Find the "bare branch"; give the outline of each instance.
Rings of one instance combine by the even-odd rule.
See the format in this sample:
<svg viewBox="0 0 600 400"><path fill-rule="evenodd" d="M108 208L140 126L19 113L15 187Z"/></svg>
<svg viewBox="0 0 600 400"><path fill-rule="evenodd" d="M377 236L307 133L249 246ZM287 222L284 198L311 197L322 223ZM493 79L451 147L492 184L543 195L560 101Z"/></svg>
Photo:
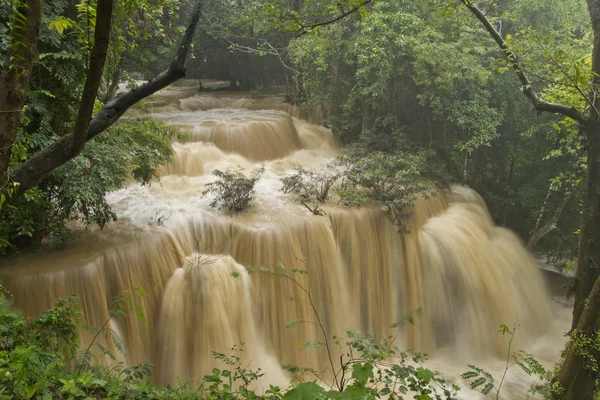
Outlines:
<svg viewBox="0 0 600 400"><path fill-rule="evenodd" d="M255 48L249 46L241 45L232 41L228 39L225 39L234 49L243 53L251 53L249 54L258 53L262 53L275 56L278 58L282 66L287 69L295 73L300 75L301 72L290 66L285 62L279 50L272 45L265 39L260 38L256 40L263 43L268 46L269 50L263 50Z"/></svg>
<svg viewBox="0 0 600 400"><path fill-rule="evenodd" d="M526 97L530 99L533 105L537 110L547 112L559 114L566 116L586 126L589 122L585 115L574 107L549 102L542 100L532 86L528 78L520 64L516 56L510 49L502 37L481 10L470 0L461 0L464 5L476 16L488 32L499 46L518 77L522 87L522 90Z"/></svg>
<svg viewBox="0 0 600 400"><path fill-rule="evenodd" d="M545 217L552 192L552 184L549 188L534 229L531 233L528 242L528 248L533 249L542 237L548 234L557 228L558 221L561 217L566 206L573 196L579 196L584 180L580 180L574 187L566 189L564 193L561 201L552 215L552 216L542 227L542 223Z"/></svg>
<svg viewBox="0 0 600 400"><path fill-rule="evenodd" d="M342 13L336 17L330 20L326 21L307 26L302 25L301 29L297 33L295 37L296 38L300 37L313 31L315 28L332 24L343 19L359 10L363 7L374 1L372 0L364 0L362 3L354 7L347 11Z"/></svg>

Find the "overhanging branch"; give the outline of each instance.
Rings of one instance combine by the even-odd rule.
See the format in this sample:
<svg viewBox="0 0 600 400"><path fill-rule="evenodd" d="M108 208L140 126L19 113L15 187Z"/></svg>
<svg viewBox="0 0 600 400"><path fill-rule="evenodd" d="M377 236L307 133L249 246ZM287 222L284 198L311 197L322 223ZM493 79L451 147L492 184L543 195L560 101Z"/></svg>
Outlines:
<svg viewBox="0 0 600 400"><path fill-rule="evenodd" d="M90 62L78 111L72 135L72 151L75 155L80 153L85 144L86 132L89 126L94 107L96 97L101 80L109 44L110 36L113 7L113 0L98 0L97 7L96 24L94 34L94 44L90 56Z"/></svg>
<svg viewBox="0 0 600 400"><path fill-rule="evenodd" d="M288 65L284 60L281 52L265 39L259 38L256 40L260 43L264 43L269 49L260 49L248 46L238 44L228 39L225 39L230 45L233 49L242 53L254 54L258 54L262 53L264 54L276 56L279 60L281 64L284 68L289 70L296 74L301 75L300 71Z"/></svg>
<svg viewBox="0 0 600 400"><path fill-rule="evenodd" d="M475 15L502 50L509 63L515 72L521 84L523 93L532 103L535 108L540 111L564 115L582 124L587 125L588 121L585 115L574 107L561 104L553 103L542 100L532 86L528 78L514 53L510 49L502 37L481 10L470 0L461 0L464 5Z"/></svg>
<svg viewBox="0 0 600 400"><path fill-rule="evenodd" d="M162 74L146 83L119 96L106 104L90 122L85 133L85 142L89 141L110 127L131 107L141 100L153 94L185 76L185 63L200 16L204 0L197 0L191 19L176 53L173 58L166 73ZM63 137L35 154L12 172L10 175L11 181L20 183L19 194L35 186L48 174L80 153L83 147L76 152L70 151L75 132Z"/></svg>
<svg viewBox="0 0 600 400"><path fill-rule="evenodd" d="M332 24L343 19L359 10L363 7L374 1L372 0L364 0L362 3L354 7L349 10L342 13L336 17L330 20L325 21L311 25L306 26L302 25L295 37L297 38L313 31L315 28Z"/></svg>

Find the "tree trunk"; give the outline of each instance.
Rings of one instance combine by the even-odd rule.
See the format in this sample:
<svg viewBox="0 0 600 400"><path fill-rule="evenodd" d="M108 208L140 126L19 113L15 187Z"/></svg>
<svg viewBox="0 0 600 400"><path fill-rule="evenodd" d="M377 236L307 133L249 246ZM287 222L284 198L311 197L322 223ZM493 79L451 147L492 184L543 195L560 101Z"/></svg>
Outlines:
<svg viewBox="0 0 600 400"><path fill-rule="evenodd" d="M572 332L589 336L596 335L600 316L600 241L600 124L597 123L587 131L588 143L588 169L582 214L576 278L575 299L573 314ZM565 390L564 394L553 398L564 400L592 400L598 372L585 366L582 357L578 355L571 342L566 353L565 361L556 379Z"/></svg>
<svg viewBox="0 0 600 400"><path fill-rule="evenodd" d="M587 174L581 221L575 293L575 301L573 313L572 334L583 335L590 337L596 335L600 318L600 252L600 116L598 112L600 101L594 94L589 118L590 122L583 130L587 141ZM554 379L565 391L559 395L554 395L554 399L569 400L592 400L594 396L595 383L598 377L598 371L586 367L580 354L582 350L576 351L572 340L568 347L562 368ZM592 56L592 70L594 74L592 89L594 93L599 89L600 80L600 0L587 0L594 36L594 44Z"/></svg>
<svg viewBox="0 0 600 400"><path fill-rule="evenodd" d="M42 0L24 0L17 9L27 20L26 26L21 26L15 19L11 36L11 50L7 56L6 61L0 76L0 189L8 187L8 168L13 146L17 137L18 130L20 126L22 110L25 104L27 91L31 74L37 51L37 43L42 17Z"/></svg>
<svg viewBox="0 0 600 400"><path fill-rule="evenodd" d="M229 90L232 91L238 91L239 89L235 75L235 73L233 65L233 55L231 51L227 50L228 60L228 64L230 79L229 78L230 83Z"/></svg>
<svg viewBox="0 0 600 400"><path fill-rule="evenodd" d="M97 4L95 29L94 30L94 44L90 56L90 60L82 95L73 131L69 145L69 151L72 158L81 152L86 142L86 132L89 126L101 81L110 39L110 35L113 7L113 0L98 0Z"/></svg>
<svg viewBox="0 0 600 400"><path fill-rule="evenodd" d="M552 400L586 400L594 398L595 381L594 375L590 369L585 366L585 360L580 351L575 351L573 340L567 346L565 359L561 368L557 375L552 380L553 387L558 385L558 390L554 390L551 394ZM572 335L577 335L576 338L592 338L597 334L598 324L600 317L600 279L596 279L588 298L589 302L581 311L576 330Z"/></svg>
<svg viewBox="0 0 600 400"><path fill-rule="evenodd" d="M600 105L600 100L593 94L595 98L590 115L591 122L583 132L587 140L587 175L581 222L581 229L578 256L576 289L572 328L576 328L586 300L600 272L600 116L596 111ZM593 91L596 92L600 85L600 0L587 0L594 34L594 46L592 56L592 70L595 75L593 82Z"/></svg>
<svg viewBox="0 0 600 400"><path fill-rule="evenodd" d="M566 206L573 195L578 190L579 184L577 187L573 189L573 191L565 193L563 198L551 218L543 225L542 224L547 208L551 191L549 190L545 201L540 212L540 214L535 227L528 240L528 247L530 250L534 249L538 242L545 236L556 229L559 220Z"/></svg>
<svg viewBox="0 0 600 400"><path fill-rule="evenodd" d="M111 78L111 81L106 93L104 100L105 103L113 99L115 96L119 86L120 80L120 68L118 65Z"/></svg>

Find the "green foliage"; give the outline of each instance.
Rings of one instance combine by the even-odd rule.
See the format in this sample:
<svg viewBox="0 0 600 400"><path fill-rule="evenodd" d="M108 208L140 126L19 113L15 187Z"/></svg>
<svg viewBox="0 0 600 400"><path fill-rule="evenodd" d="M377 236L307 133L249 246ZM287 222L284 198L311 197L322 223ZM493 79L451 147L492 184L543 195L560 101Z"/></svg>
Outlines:
<svg viewBox="0 0 600 400"><path fill-rule="evenodd" d="M260 396L248 388L264 373L245 368L241 363L240 353L243 347L234 346L232 356L214 353L215 358L231 366L231 370L215 370L204 378L202 384L196 389L189 388L186 382L175 388L154 386L150 379L153 365L149 363L125 367L120 363L105 368L98 364L98 357L92 356L89 350L93 343L102 350L99 354L113 358L99 343L94 343L100 333L108 333L107 325L111 318L135 312L139 307L139 298L146 294L139 288L134 288L131 293L123 292L114 300L109 318L101 329L96 329L97 335L80 358L75 359L79 345L78 331L82 328L83 313L77 307L78 299L75 295L59 301L55 306L30 323L14 308L0 284L0 399L12 400L33 399L89 399L93 398L112 399L154 399L158 400L203 399L280 399L283 391L277 387L272 387ZM73 369L69 367L74 360L78 367ZM108 336L114 338L114 333Z"/></svg>
<svg viewBox="0 0 600 400"><path fill-rule="evenodd" d="M28 322L15 310L11 307L11 303L6 297L3 286L0 285L0 399L27 399L34 398L53 399L52 385L58 384L57 377L61 375L60 371L64 370L64 358L75 355L75 347L78 343L77 329L82 313L74 307L77 297L71 297L59 301L53 309L46 312L33 322Z"/></svg>
<svg viewBox="0 0 600 400"><path fill-rule="evenodd" d="M258 399L273 400L282 398L282 389L272 385L261 395L257 394L254 390L250 389L257 380L265 375L260 369L256 371L248 369L242 362L241 357L243 350L243 343L239 346L232 346L232 355L226 355L222 353L213 352L213 357L221 361L231 369L221 370L217 368L213 369L212 374L204 376L203 381L195 393L198 398L207 399Z"/></svg>
<svg viewBox="0 0 600 400"><path fill-rule="evenodd" d="M149 78L156 76L166 68L173 51L173 44L183 32L184 28L182 18L186 14L181 12L185 6L174 0L162 0L157 2L144 0L128 0L115 3L111 28L111 40L109 48L100 91L103 99L109 100L115 95L119 82L131 81L133 73L143 74Z"/></svg>
<svg viewBox="0 0 600 400"><path fill-rule="evenodd" d="M458 387L446 380L437 373L425 367L426 357L419 353L410 353L399 351L393 344L395 337L390 336L386 339L376 339L374 335L370 334L364 337L355 332L347 332L347 338L344 344L341 338L334 337L338 345L343 344L342 348L347 349L340 362L341 385L344 390L327 392L327 398L337 398L344 399L348 398L375 399L385 396L392 398L444 399L449 400L455 398Z"/></svg>
<svg viewBox="0 0 600 400"><path fill-rule="evenodd" d="M595 372L600 371L600 360L598 360L598 352L600 349L600 336L597 331L591 332L585 332L575 329L570 333L571 341L570 346L574 346L574 353L578 356L582 358L585 369Z"/></svg>
<svg viewBox="0 0 600 400"><path fill-rule="evenodd" d="M291 174L286 176L281 179L282 185L282 191L285 193L292 193L298 196L301 203L312 212L316 215L320 215L319 205L325 203L330 197L330 192L341 175L331 168L328 172L319 172L298 168Z"/></svg>
<svg viewBox="0 0 600 400"><path fill-rule="evenodd" d="M169 141L174 131L157 121L130 120L119 124L88 143L82 154L53 172L35 188L11 202L10 206L0 207L0 254L14 253L21 247L38 246L47 239L61 246L69 239L68 220L79 219L85 223L103 226L116 218L104 198L106 192L120 188L130 176L143 184L149 183L156 175L156 167L169 161L172 151ZM72 131L86 75L96 18L96 2L43 1L42 23L37 44L37 52L27 94L27 102L22 113L22 121L9 165L9 170L15 169L32 155ZM180 32L183 23L173 16L179 14L179 2L171 1L150 2L143 0L130 0L117 3L113 11L112 30L102 88L98 97L107 100L106 92L116 90L119 82L129 77L128 73L161 70L168 64L158 61L164 58L164 49L172 50L172 43ZM0 20L9 22L0 26L0 43L18 43L9 39L23 21L19 13L22 1L0 3ZM0 62L6 57L5 46L0 46ZM96 110L102 105L98 99Z"/></svg>
<svg viewBox="0 0 600 400"><path fill-rule="evenodd" d="M466 9L455 6L461 2L432 1L428 2L377 2L360 18L347 18L290 42L288 50L292 66L302 74L297 82L303 95L299 100L308 107L322 106L327 112L327 123L343 142L374 149L363 140L366 135L385 144L375 150L392 153L408 143L413 147L408 154L429 152L428 159L444 163L452 181L467 184L482 194L496 220L516 231L526 240L534 231L540 214L542 225L551 224L554 214L559 214L555 228L540 240L537 249L553 259L572 260L577 245L576 224L579 212L580 191L573 189L585 175L581 135L576 124L547 115L532 115L530 102L516 91L518 82L497 47ZM581 110L587 107L590 77L591 35L585 1L569 0L558 5L550 0L514 0L484 7L488 16L501 28L501 34L517 54L535 88L545 100L571 105ZM367 196L364 191L342 190L342 196L350 204L362 203ZM312 15L300 9L299 15L291 14L292 21ZM405 137L400 141L389 141L400 131ZM556 188L546 202L549 184ZM561 203L567 196L569 201L563 208Z"/></svg>
<svg viewBox="0 0 600 400"><path fill-rule="evenodd" d="M346 205L355 205L366 198L372 199L379 204L382 210L395 224L402 228L404 223L410 219L410 207L414 206L416 199L420 197L427 198L436 195L435 185L441 181L436 180L432 171L434 164L429 160L430 154L416 150L412 152L398 151L392 154L381 151L370 151L366 148L359 147L345 152L338 161L343 168L343 181L339 193Z"/></svg>
<svg viewBox="0 0 600 400"><path fill-rule="evenodd" d="M213 194L214 198L210 204L213 208L218 206L219 210L224 209L232 214L237 214L245 212L251 208L255 193L255 185L260 179L264 171L264 167L260 167L252 172L248 178L241 169L224 171L216 170L212 173L218 178L213 182L209 183L203 195Z"/></svg>
<svg viewBox="0 0 600 400"><path fill-rule="evenodd" d="M471 388L480 390L482 394L487 395L494 391L496 394L495 398L499 399L503 383L509 369L516 365L528 375L536 376L541 383L536 383L529 389L529 393L536 394L542 394L546 400L550 398L551 382L553 371L548 371L534 358L532 354L522 351L511 353L511 348L517 329L520 326L515 323L512 329L505 325L501 325L499 332L507 336L508 345L506 362L504 371L500 382L496 383L492 375L483 369L474 365L468 364L469 370L461 374L461 378L469 382Z"/></svg>
<svg viewBox="0 0 600 400"><path fill-rule="evenodd" d="M470 371L463 373L461 376L462 379L470 381L470 387L473 389L480 389L482 394L486 395L490 393L495 388L494 383L494 378L486 371L476 366L469 364L468 366Z"/></svg>
<svg viewBox="0 0 600 400"><path fill-rule="evenodd" d="M9 206L1 208L2 220L0 224L0 254L16 250L18 246L28 243L39 245L44 238L49 237L55 240L58 245L64 244L70 235L66 226L67 220L80 219L87 225L96 224L102 227L116 218L105 198L106 192L122 188L127 179L131 177L143 184L149 184L151 180L158 177L157 168L170 160L173 151L169 141L175 134L175 130L154 119L133 119L120 122L88 144L80 155L57 169L36 188L30 190L23 196ZM32 147L35 135L31 137Z"/></svg>

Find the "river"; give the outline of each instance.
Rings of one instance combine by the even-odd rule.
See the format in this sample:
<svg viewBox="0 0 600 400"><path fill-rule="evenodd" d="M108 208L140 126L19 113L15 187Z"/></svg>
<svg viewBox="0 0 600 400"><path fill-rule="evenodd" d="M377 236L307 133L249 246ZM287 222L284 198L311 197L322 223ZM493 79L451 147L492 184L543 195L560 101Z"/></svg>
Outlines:
<svg viewBox="0 0 600 400"><path fill-rule="evenodd" d="M112 298L136 285L147 292L141 303L146 322L132 315L127 318L111 318L108 325L127 345L122 353L104 336L100 342L127 365L150 362L157 366L152 378L159 384L177 384L177 377L198 383L203 375L224 364L212 357L212 350L230 355L232 347L243 342L243 361L268 373L259 384L285 384L289 378L279 367L285 364L326 369L329 361L325 350L308 351L297 344L324 340L302 287L309 290L324 330L330 335L356 330L394 338L397 347L428 352L427 365L457 379L470 362L490 370L497 379L503 374L508 338L497 331L501 324L519 324L512 349L532 352L548 368L557 361L570 323L569 303L549 288L531 255L513 233L495 225L481 197L469 188L455 186L415 205L407 233L399 233L375 205L349 209L330 201L320 216L312 214L291 195L282 193L280 178L300 167L317 170L327 168L340 146L329 130L319 125L323 117L319 111L308 113L282 102L278 95L255 98L243 93L198 94L190 81L161 92L145 111L184 131L188 140L173 143L175 158L161 170L161 180L148 186L133 185L106 195L119 219L102 230L74 225L74 239L65 250L50 249L9 259L0 274L18 305L30 318L49 308L59 298L77 292L90 325L100 328L109 318ZM213 170L242 167L248 173L262 164L266 169L256 187L255 207L242 216L230 216L209 206L213 198L201 194L214 179ZM502 398L523 399L534 380L514 367L508 372ZM262 266L287 275L294 269L308 272L293 275L301 287L284 277L273 277L259 270ZM483 397L465 388L458 398L475 399ZM93 334L82 331L82 344L87 346ZM285 327L296 320L295 330ZM245 267L257 270L249 274Z"/></svg>

